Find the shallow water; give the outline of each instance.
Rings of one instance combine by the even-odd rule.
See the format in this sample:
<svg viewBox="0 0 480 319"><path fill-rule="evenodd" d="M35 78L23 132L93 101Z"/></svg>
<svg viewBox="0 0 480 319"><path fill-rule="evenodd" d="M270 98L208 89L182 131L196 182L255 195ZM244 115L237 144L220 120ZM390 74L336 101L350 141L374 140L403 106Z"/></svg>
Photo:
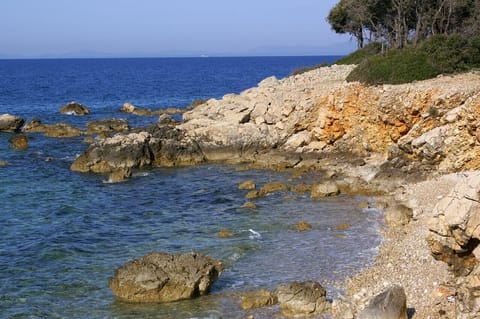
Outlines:
<svg viewBox="0 0 480 319"><path fill-rule="evenodd" d="M291 184L306 181L291 178L290 174L259 170L244 171L228 165L205 165L183 168L155 169L139 171L127 183L103 184L104 176L74 173L69 168L72 162L87 146L81 143L82 138L66 139L50 139L38 134L30 134L29 150L16 152L8 147L12 134L0 133L0 159L10 163L0 171L0 318L242 318L244 314L239 310L237 297L228 297L236 292L261 288L273 289L280 283L292 280L317 280L326 285L330 297L338 292L331 283L352 274L370 262L381 240L378 231L380 216L378 211L357 209L356 204L366 198L344 196L314 202L307 196L285 192L273 194L255 201L257 210L243 209L246 191L238 190L238 183L253 177L259 187L270 181L287 181ZM219 95L244 89L226 84L223 94L203 86L197 96L191 93L196 79L184 93L165 94L148 85L162 67L152 67L157 73L144 76L147 84L143 88L136 60L131 66L101 61L91 67L91 73L103 63L109 65L99 74L83 73L63 62L29 72L30 67L8 66L11 74L0 68L0 78L17 78L23 82L16 90L13 84L1 86L0 113L9 112L30 118L36 116L47 122L63 121L84 127L86 121L111 115L123 117L117 110L127 98L119 92L116 98L101 100L101 91L109 96L122 85L113 80L115 75L123 79L132 74L138 78L132 94L168 106L183 107L190 99ZM134 305L116 301L108 287L108 280L118 266L151 251L175 253L197 251L223 260L226 270L212 288L212 296L164 305ZM80 92L85 99L72 98L93 106L92 116L85 118L58 115L58 109L69 92ZM217 77L243 79L242 85L251 87L256 79L245 80L242 75L224 74L227 67L217 67ZM67 82L52 93L52 83L63 77L75 77L74 86ZM313 225L313 231L299 232L293 228L301 219ZM104 77L113 79L103 90L88 91L88 83L108 83ZM226 239L218 238L218 232L224 229L231 231L235 236ZM130 117L141 125L157 118ZM352 226L344 230L336 230L335 226L346 223ZM320 176L308 176L308 181L318 180ZM31 92L30 97L22 97L26 92ZM130 84L122 79L124 88ZM252 64L266 63L263 59ZM258 316L268 318L267 312ZM76 85L83 80L85 85Z"/></svg>

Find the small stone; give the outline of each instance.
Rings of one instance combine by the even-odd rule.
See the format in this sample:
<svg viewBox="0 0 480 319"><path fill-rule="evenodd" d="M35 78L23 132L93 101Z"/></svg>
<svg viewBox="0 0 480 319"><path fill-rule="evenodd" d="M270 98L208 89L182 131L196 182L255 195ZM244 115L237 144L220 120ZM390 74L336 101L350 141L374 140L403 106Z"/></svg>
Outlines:
<svg viewBox="0 0 480 319"><path fill-rule="evenodd" d="M257 209L257 206L252 202L249 201L245 203L242 207L242 208L253 209Z"/></svg>
<svg viewBox="0 0 480 319"><path fill-rule="evenodd" d="M324 182L326 183L321 183L317 184L312 187L311 196L311 198L316 199L326 197L339 195L340 191L336 183L332 182Z"/></svg>
<svg viewBox="0 0 480 319"><path fill-rule="evenodd" d="M88 107L77 102L70 102L60 108L60 113L70 115L74 115L79 116L88 115L90 112L88 108Z"/></svg>
<svg viewBox="0 0 480 319"><path fill-rule="evenodd" d="M255 190L251 190L253 191L249 191L246 195L245 198L248 199L255 199L259 197L260 195L259 196L259 191Z"/></svg>
<svg viewBox="0 0 480 319"><path fill-rule="evenodd" d="M300 222L296 224L295 229L300 232L307 231L309 231L313 229L312 225L305 221L300 221Z"/></svg>
<svg viewBox="0 0 480 319"><path fill-rule="evenodd" d="M241 190L254 190L256 188L256 184L255 184L254 180L250 179L251 180L247 180L239 184L238 188Z"/></svg>
<svg viewBox="0 0 480 319"><path fill-rule="evenodd" d="M340 231L344 231L350 229L352 225L348 223L341 223L343 224L339 224L334 227L334 230Z"/></svg>
<svg viewBox="0 0 480 319"><path fill-rule="evenodd" d="M133 113L136 109L136 107L132 104L127 102L120 108L120 112L129 113Z"/></svg>

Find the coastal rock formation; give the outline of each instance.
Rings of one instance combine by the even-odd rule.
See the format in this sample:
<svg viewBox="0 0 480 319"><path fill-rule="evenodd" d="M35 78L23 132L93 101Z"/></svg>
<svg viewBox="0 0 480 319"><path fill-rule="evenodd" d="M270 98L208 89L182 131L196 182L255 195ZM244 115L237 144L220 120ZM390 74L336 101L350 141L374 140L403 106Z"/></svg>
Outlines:
<svg viewBox="0 0 480 319"><path fill-rule="evenodd" d="M41 120L37 118L34 118L25 125L22 130L23 132L34 133L44 133L46 137L63 138L69 138L81 136L83 133L81 129L74 127L69 124L65 123L49 124L42 124Z"/></svg>
<svg viewBox="0 0 480 319"><path fill-rule="evenodd" d="M278 300L283 313L288 316L308 315L319 314L323 313L329 309L329 304L326 298L326 291L319 283L311 281L304 282L292 282L278 286L277 291Z"/></svg>
<svg viewBox="0 0 480 319"><path fill-rule="evenodd" d="M21 117L9 114L1 114L0 117L0 132L18 132L24 123L26 121Z"/></svg>
<svg viewBox="0 0 480 319"><path fill-rule="evenodd" d="M110 173L119 169L131 168L140 168L153 165L160 166L167 166L190 165L199 163L205 161L202 152L194 142L185 137L182 131L165 127L155 127L150 130L127 134L117 134L112 137L97 141L89 146L87 151L75 160L71 167L72 170L82 172Z"/></svg>
<svg viewBox="0 0 480 319"><path fill-rule="evenodd" d="M131 129L127 120L114 118L112 119L96 120L87 123L87 134L98 134L112 132L125 132Z"/></svg>
<svg viewBox="0 0 480 319"><path fill-rule="evenodd" d="M88 107L77 102L70 102L60 108L60 113L64 114L71 115L81 116L88 115L90 112Z"/></svg>
<svg viewBox="0 0 480 319"><path fill-rule="evenodd" d="M395 285L388 288L384 291L372 298L365 309L359 314L358 319L408 319L407 313L406 296L404 289L397 285Z"/></svg>
<svg viewBox="0 0 480 319"><path fill-rule="evenodd" d="M227 94L221 99L210 99L183 114L183 122L170 128L182 135L182 150L195 149L202 153L204 160L234 163L253 162L264 167L274 168L299 167L309 153L324 156L331 154L346 154L359 158L358 167L365 167L359 177L368 182L379 177L392 178L394 174L410 174L415 177L433 171L443 173L480 168L480 125L475 116L480 110L480 76L474 73L442 77L410 84L394 85L366 86L359 83L348 83L344 80L354 66L333 65L279 80L273 77L264 80L255 87L236 94ZM376 163L369 165L363 159L374 158L373 154L378 154ZM125 110L133 111L129 105Z"/></svg>
<svg viewBox="0 0 480 319"><path fill-rule="evenodd" d="M120 109L120 112L127 113L129 113L141 116L147 116L168 115L181 114L185 111L184 110L177 108L170 108L155 110L138 108L138 107L130 103L126 102Z"/></svg>
<svg viewBox="0 0 480 319"><path fill-rule="evenodd" d="M130 302L169 302L198 297L208 293L212 284L213 284L223 271L223 264L215 259L195 253L173 255L162 253L150 253L138 259L130 261L116 270L114 275L109 281L109 285L113 292L119 299Z"/></svg>

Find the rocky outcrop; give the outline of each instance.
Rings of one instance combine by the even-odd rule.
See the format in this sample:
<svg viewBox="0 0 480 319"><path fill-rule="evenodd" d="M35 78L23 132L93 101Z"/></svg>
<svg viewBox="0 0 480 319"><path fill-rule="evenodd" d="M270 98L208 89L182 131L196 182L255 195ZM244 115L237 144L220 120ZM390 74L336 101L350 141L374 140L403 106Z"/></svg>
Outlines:
<svg viewBox="0 0 480 319"><path fill-rule="evenodd" d="M130 103L127 102L120 108L120 112L127 113L129 113L141 116L147 116L168 115L181 114L185 111L184 110L177 108L170 108L155 110L138 108L138 107Z"/></svg>
<svg viewBox="0 0 480 319"><path fill-rule="evenodd" d="M87 123L87 134L97 134L113 132L125 132L131 130L127 120L114 118L112 119L96 120Z"/></svg>
<svg viewBox="0 0 480 319"><path fill-rule="evenodd" d="M110 173L122 169L131 169L152 166L169 166L190 165L199 163L205 161L201 151L195 143L186 137L182 131L165 127L157 127L147 131L142 131L137 133L123 134L118 134L112 137L97 141L89 146L87 151L75 160L71 167L72 170L81 172Z"/></svg>
<svg viewBox="0 0 480 319"><path fill-rule="evenodd" d="M319 283L311 281L304 282L293 282L278 286L277 291L278 301L283 313L288 316L304 316L308 315L321 314L329 310L330 306L326 298L326 291Z"/></svg>
<svg viewBox="0 0 480 319"><path fill-rule="evenodd" d="M215 259L195 253L173 255L162 253L150 253L138 259L130 261L116 270L114 275L109 281L109 285L113 292L119 299L130 302L169 302L202 296L208 293L212 285L223 271L223 264Z"/></svg>
<svg viewBox="0 0 480 319"><path fill-rule="evenodd" d="M9 114L1 114L0 117L0 132L18 132L24 123L26 121L21 117Z"/></svg>
<svg viewBox="0 0 480 319"><path fill-rule="evenodd" d="M91 112L90 111L88 107L77 102L70 102L60 108L60 113L68 115L72 115L81 116L87 115Z"/></svg>
<svg viewBox="0 0 480 319"><path fill-rule="evenodd" d="M404 289L397 285L395 285L388 288L371 299L366 308L359 314L358 319L408 319L407 312L406 295Z"/></svg>
<svg viewBox="0 0 480 319"><path fill-rule="evenodd" d="M479 246L480 240L480 171L457 174L458 181L449 194L439 200L434 209L434 216L430 220L428 224L430 232L426 238L434 257L448 264L451 270L457 275L456 282L456 318L466 319L477 318L480 314L480 250Z"/></svg>
<svg viewBox="0 0 480 319"><path fill-rule="evenodd" d="M27 123L23 128L23 132L30 133L44 133L44 135L48 137L59 138L69 138L81 136L83 134L82 130L78 128L66 123L48 124L42 124L41 120L37 118L34 118Z"/></svg>

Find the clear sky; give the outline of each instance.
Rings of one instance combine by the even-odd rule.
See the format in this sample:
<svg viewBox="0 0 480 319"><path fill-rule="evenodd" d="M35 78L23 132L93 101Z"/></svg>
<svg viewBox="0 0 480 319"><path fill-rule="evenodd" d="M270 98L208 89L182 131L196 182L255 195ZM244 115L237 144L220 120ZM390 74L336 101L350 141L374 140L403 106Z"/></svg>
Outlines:
<svg viewBox="0 0 480 319"><path fill-rule="evenodd" d="M102 56L122 57L129 56L197 56L203 54L212 56L251 55L332 55L349 53L355 49L355 44L348 36L335 34L325 20L328 12L339 0L0 0L0 57L79 57Z"/></svg>

